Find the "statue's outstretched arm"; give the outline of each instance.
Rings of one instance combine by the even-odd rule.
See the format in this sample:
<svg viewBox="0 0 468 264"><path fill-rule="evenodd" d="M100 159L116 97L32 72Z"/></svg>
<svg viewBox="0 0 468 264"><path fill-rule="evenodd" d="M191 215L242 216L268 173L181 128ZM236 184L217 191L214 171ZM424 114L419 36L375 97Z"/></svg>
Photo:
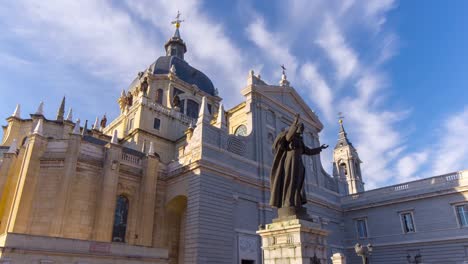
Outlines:
<svg viewBox="0 0 468 264"><path fill-rule="evenodd" d="M321 145L320 147L316 148L308 148L308 147L304 145L304 153L302 154L309 155L315 155L319 154L322 150L327 148L329 146L325 144Z"/></svg>
<svg viewBox="0 0 468 264"><path fill-rule="evenodd" d="M288 131L286 135L286 139L289 143L295 134L298 128L299 124L299 119L300 115L298 114L296 114L295 118L292 125L290 126Z"/></svg>

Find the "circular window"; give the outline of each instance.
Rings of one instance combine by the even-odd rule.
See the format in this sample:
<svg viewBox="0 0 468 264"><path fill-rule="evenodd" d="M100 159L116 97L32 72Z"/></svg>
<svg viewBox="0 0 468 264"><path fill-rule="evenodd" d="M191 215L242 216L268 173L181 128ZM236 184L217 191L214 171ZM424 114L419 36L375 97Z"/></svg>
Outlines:
<svg viewBox="0 0 468 264"><path fill-rule="evenodd" d="M247 127L245 125L241 125L237 127L234 134L237 136L246 136L247 134Z"/></svg>

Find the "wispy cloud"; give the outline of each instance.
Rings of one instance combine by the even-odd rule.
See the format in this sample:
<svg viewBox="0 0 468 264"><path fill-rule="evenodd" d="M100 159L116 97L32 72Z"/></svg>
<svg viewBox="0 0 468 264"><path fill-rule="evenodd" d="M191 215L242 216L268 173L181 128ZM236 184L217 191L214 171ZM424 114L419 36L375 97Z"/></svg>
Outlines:
<svg viewBox="0 0 468 264"><path fill-rule="evenodd" d="M400 158L397 164L397 177L399 182L402 182L414 180L423 176L429 176L427 175L417 175L418 172L422 165L426 163L428 159L429 155L429 151L423 151L421 152L413 153L403 156L405 157Z"/></svg>
<svg viewBox="0 0 468 264"><path fill-rule="evenodd" d="M338 27L331 16L327 16L318 37L317 42L320 46L325 52L332 61L336 69L338 79L343 80L351 76L358 66L358 61L356 53L350 48L346 42L345 37L340 31Z"/></svg>
<svg viewBox="0 0 468 264"><path fill-rule="evenodd" d="M304 89L307 89L308 99L315 103L321 109L324 114L327 121L332 122L333 118L336 113L333 112L336 110L333 106L333 96L332 91L328 85L325 79L318 73L316 65L311 63L307 63L302 65L300 75Z"/></svg>
<svg viewBox="0 0 468 264"><path fill-rule="evenodd" d="M58 63L76 66L93 75L106 78L117 78L116 82L127 81L135 74L136 69L141 69L148 61L147 55L156 56L156 49L150 43L154 42L155 38L149 38L138 25L134 23L128 14L111 5L111 1L90 1L68 2L18 0L5 5L1 8L2 20L9 26L10 34L15 34L25 41L33 43L42 59L54 60ZM18 12L22 14L21 19L17 19Z"/></svg>
<svg viewBox="0 0 468 264"><path fill-rule="evenodd" d="M263 57L268 63L272 64L272 69L278 69L277 73L280 73L279 69L279 65L285 64L288 69L288 76L290 80L294 81L296 78L296 73L298 65L296 57L292 55L287 44L288 44L284 38L281 34L275 34L272 30L267 28L265 24L264 19L260 17L250 23L246 29L246 35L257 47L263 53L264 57Z"/></svg>
<svg viewBox="0 0 468 264"><path fill-rule="evenodd" d="M444 123L439 136L440 140L435 145L435 150L432 154L433 158L433 163L432 170L435 175L446 173L458 170L467 169L468 159L468 140L466 140L466 135L468 135L468 106L466 106L464 110L448 118L446 122Z"/></svg>

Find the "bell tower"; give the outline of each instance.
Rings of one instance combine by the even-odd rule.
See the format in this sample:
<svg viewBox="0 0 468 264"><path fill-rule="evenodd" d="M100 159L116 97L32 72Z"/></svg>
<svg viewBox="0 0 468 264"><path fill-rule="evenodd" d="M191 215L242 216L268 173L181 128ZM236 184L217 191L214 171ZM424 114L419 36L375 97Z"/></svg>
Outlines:
<svg viewBox="0 0 468 264"><path fill-rule="evenodd" d="M339 122L340 128L338 140L333 153L333 175L338 183L340 193L344 195L353 194L364 191L364 184L361 173L360 165L361 161L356 150L348 138L343 125L343 118L340 116Z"/></svg>
<svg viewBox="0 0 468 264"><path fill-rule="evenodd" d="M179 28L181 24L185 20L180 20L180 13L179 11L176 17L176 20L172 21L172 24L174 24L176 28L174 35L166 42L165 46L166 52L166 56L174 56L179 58L183 60L184 59L184 55L187 51L187 48L184 42L181 38L179 30Z"/></svg>

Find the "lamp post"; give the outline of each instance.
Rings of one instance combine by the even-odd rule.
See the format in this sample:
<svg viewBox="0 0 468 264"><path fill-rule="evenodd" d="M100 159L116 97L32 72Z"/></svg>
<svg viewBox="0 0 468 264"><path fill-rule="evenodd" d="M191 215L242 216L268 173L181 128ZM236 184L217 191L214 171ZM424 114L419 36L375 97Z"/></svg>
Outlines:
<svg viewBox="0 0 468 264"><path fill-rule="evenodd" d="M408 253L407 258L408 263L413 264L418 264L422 263L421 260L422 262L422 257L418 252L418 254L414 256L410 256Z"/></svg>
<svg viewBox="0 0 468 264"><path fill-rule="evenodd" d="M355 247L355 251L358 256L361 256L363 263L364 264L370 264L368 256L370 256L373 250L373 246L369 243L368 245L363 247L361 244L357 243L356 242L354 249Z"/></svg>

